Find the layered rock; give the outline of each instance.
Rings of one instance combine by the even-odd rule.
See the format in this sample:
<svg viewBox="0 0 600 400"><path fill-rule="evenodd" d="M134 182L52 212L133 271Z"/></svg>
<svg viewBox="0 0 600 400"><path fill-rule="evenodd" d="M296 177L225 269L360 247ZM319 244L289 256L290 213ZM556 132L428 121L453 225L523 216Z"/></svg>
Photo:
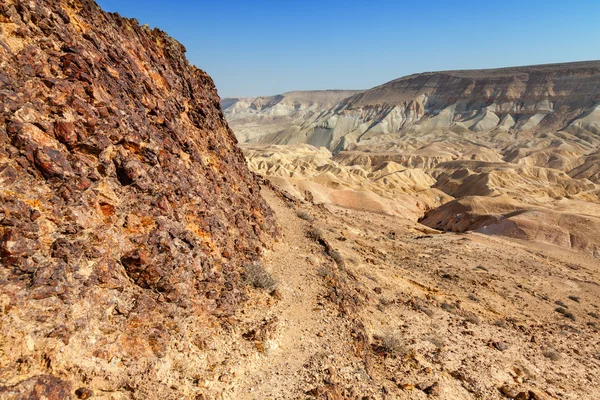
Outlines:
<svg viewBox="0 0 600 400"><path fill-rule="evenodd" d="M324 110L328 110L342 100L359 92L350 90L325 90L321 91L296 91L273 96L242 98L226 98L222 100L221 104L231 126L240 142L253 142L286 144L303 143L308 143L301 133L305 124L309 125L321 116Z"/></svg>
<svg viewBox="0 0 600 400"><path fill-rule="evenodd" d="M0 4L0 313L0 397L83 398L99 391L112 398L180 398L197 394L192 377L208 367L196 339L198 334L209 334L244 301L243 263L257 259L275 228L271 211L261 198L255 176L248 171L242 154L220 108L218 95L210 76L187 62L184 47L161 31L140 26L136 21L103 12L92 0L7 0Z"/></svg>
<svg viewBox="0 0 600 400"><path fill-rule="evenodd" d="M481 70L436 72L411 75L353 95L328 108L322 108L317 117L296 116L291 126L280 125L269 132L258 131L253 136L245 133L256 120L239 121L234 128L243 141L274 144L288 144L305 143L327 147L335 152L352 147L356 144L370 144L385 141L400 141L409 138L415 139L427 134L450 132L456 135L468 136L505 146L517 139L528 140L532 137L563 130L575 141L585 142L589 147L597 145L600 120L598 115L600 72L600 61ZM267 118L272 108L268 107L256 115L262 119ZM232 108L226 110L227 118L235 118L236 111Z"/></svg>

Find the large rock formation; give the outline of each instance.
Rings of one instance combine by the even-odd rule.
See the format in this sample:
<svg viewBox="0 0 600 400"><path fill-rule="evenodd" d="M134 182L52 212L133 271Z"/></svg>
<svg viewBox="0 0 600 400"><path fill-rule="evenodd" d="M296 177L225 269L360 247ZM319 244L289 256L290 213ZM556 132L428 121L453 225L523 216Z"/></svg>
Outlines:
<svg viewBox="0 0 600 400"><path fill-rule="evenodd" d="M111 398L179 398L194 394L193 374L209 366L199 354L198 333L208 333L234 312L245 295L241 282L243 263L257 259L274 229L273 215L260 196L259 186L246 164L219 106L219 99L211 77L187 62L184 47L163 32L140 26L136 21L103 12L92 0L5 0L0 5L0 398L85 398L98 391Z"/></svg>
<svg viewBox="0 0 600 400"><path fill-rule="evenodd" d="M329 107L325 107L306 115L296 115L292 126L280 124L279 129L258 131L254 136L246 133L256 119L237 120L234 129L242 141L275 144L289 144L306 143L318 146L325 146L336 152L352 147L357 143L364 144L418 137L424 134L450 132L455 135L484 138L492 143L509 144L516 138L530 141L531 137L562 130L574 140L588 146L599 144L600 122L600 93L598 89L600 81L600 61L481 70L432 72L407 76L350 96ZM239 103L229 99L224 106L229 119L235 120L240 113ZM269 102L257 116L263 126L272 114L272 107Z"/></svg>
<svg viewBox="0 0 600 400"><path fill-rule="evenodd" d="M350 96L328 107L321 92L303 92L295 107L282 107L290 94L254 103L231 99L223 102L225 112L244 148L252 170L269 177L273 183L301 198L308 190L315 201L360 209L369 209L420 220L431 227L448 230L480 230L485 233L550 243L598 256L599 240L594 230L598 225L600 197L598 154L600 142L600 61L481 70L431 72L407 76ZM330 152L304 147L303 143L327 148ZM499 196L502 207L486 199ZM474 196L439 208L444 202ZM579 223L570 223L573 215L583 216ZM276 115L283 109L288 110L285 118ZM510 213L518 211L519 218Z"/></svg>

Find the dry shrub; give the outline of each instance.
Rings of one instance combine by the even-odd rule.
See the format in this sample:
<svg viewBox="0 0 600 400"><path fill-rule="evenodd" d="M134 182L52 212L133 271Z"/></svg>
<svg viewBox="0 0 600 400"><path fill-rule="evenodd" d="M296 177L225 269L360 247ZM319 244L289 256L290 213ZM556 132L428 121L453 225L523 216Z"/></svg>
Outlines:
<svg viewBox="0 0 600 400"><path fill-rule="evenodd" d="M322 265L317 269L317 275L323 278L328 277L333 277L333 272L328 266Z"/></svg>
<svg viewBox="0 0 600 400"><path fill-rule="evenodd" d="M298 210L296 214L297 214L298 217L309 222L315 221L314 220L315 218L311 215L304 211L300 210Z"/></svg>
<svg viewBox="0 0 600 400"><path fill-rule="evenodd" d="M306 233L307 237L312 240L317 241L323 240L323 232L322 230L318 228L313 226L314 227L310 227Z"/></svg>
<svg viewBox="0 0 600 400"><path fill-rule="evenodd" d="M543 353L544 356L549 359L553 361L559 361L561 358L560 354L557 352L553 350L548 350Z"/></svg>
<svg viewBox="0 0 600 400"><path fill-rule="evenodd" d="M328 253L330 257L334 260L338 267L342 270L345 268L345 262L343 257L339 251L331 249Z"/></svg>
<svg viewBox="0 0 600 400"><path fill-rule="evenodd" d="M274 289L276 285L276 281L267 270L266 270L261 262L255 262L253 263L247 263L245 266L246 271L245 274L245 280L246 284L250 285L258 289L265 289L270 291Z"/></svg>
<svg viewBox="0 0 600 400"><path fill-rule="evenodd" d="M381 337L381 346L380 346L382 350L389 354L400 354L403 350L403 346L402 342L399 337L399 333L392 331L386 331Z"/></svg>
<svg viewBox="0 0 600 400"><path fill-rule="evenodd" d="M559 307L555 309L555 311L563 315L567 318L574 321L576 320L576 318L573 313L570 312L564 308L560 307Z"/></svg>

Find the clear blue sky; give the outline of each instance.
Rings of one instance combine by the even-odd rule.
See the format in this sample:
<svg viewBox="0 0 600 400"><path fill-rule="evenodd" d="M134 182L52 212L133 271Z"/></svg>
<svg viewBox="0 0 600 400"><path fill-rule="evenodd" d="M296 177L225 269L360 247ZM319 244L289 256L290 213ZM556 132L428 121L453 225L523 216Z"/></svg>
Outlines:
<svg viewBox="0 0 600 400"><path fill-rule="evenodd" d="M294 90L327 89L366 89L411 73L453 69L470 69L600 59L600 0L564 1L509 0L481 1L415 1L373 0L369 1L337 0L274 1L262 0L231 1L217 0L96 0L103 8L163 29L186 46L188 59L211 75L215 81L221 97L269 95Z"/></svg>

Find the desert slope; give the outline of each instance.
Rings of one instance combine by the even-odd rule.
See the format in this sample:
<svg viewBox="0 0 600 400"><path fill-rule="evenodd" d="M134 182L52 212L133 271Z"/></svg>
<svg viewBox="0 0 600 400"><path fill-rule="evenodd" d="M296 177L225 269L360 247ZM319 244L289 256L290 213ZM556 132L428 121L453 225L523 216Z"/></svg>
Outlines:
<svg viewBox="0 0 600 400"><path fill-rule="evenodd" d="M244 132L259 118L263 124L269 113L257 113L255 117L235 123L234 130L242 141L281 144L305 143L324 146L335 152L359 143L395 140L407 137L417 137L425 133L450 131L454 134L473 136L498 146L507 146L515 140L527 140L560 131L574 142L582 145L588 149L598 144L600 91L600 61L584 62L483 70L435 72L411 75L353 95L328 108L324 107L315 119L315 113L293 119L292 125L274 124L268 135L251 136ZM224 110L230 120L236 120L236 112Z"/></svg>
<svg viewBox="0 0 600 400"><path fill-rule="evenodd" d="M584 233L596 236L593 231L579 230L588 223L565 225L558 221L584 211L596 220L600 215L594 205L599 203L598 169L600 82L600 61L584 62L479 70L428 72L404 77L352 95L329 107L315 101L309 117L296 114L294 118L278 121L258 110L253 117L238 120L235 112L226 111L226 116L235 123L234 128L253 170L271 178L279 185L300 198L307 190L321 202L402 215L441 229L453 229L456 217L450 214L454 207L445 208L447 223L440 223L439 218L423 218L445 202L471 196L506 199L514 209L525 212L534 208L543 211L523 214L535 220L530 223L551 236L558 231L578 237ZM546 241L543 234L524 234L516 229L489 229L487 233ZM596 238L591 238L588 244L572 246L569 240L549 240L555 244L596 254ZM307 158L302 144L328 148L330 157ZM253 136L250 132L258 132L267 125L270 133ZM479 218L484 207L473 212ZM487 213L484 218L497 218L493 213ZM471 226L468 219L458 223Z"/></svg>
<svg viewBox="0 0 600 400"><path fill-rule="evenodd" d="M289 140L285 138L295 137L298 129L297 124L305 124L319 117L321 112L332 107L342 100L359 92L350 90L324 90L322 91L296 91L273 96L246 98L226 98L221 101L221 105L228 118L229 123L235 131L239 140L243 142L275 142L275 137L286 143L277 144L286 144L302 141L298 138Z"/></svg>
<svg viewBox="0 0 600 400"><path fill-rule="evenodd" d="M245 300L244 263L256 261L275 230L272 213L260 195L257 179L249 170L222 113L215 85L207 74L187 62L184 47L163 32L142 27L135 21L104 12L92 0L5 1L0 6L0 399L137 398L178 399L202 394L192 378L210 369L198 346L198 334L213 335L221 319L231 317Z"/></svg>

